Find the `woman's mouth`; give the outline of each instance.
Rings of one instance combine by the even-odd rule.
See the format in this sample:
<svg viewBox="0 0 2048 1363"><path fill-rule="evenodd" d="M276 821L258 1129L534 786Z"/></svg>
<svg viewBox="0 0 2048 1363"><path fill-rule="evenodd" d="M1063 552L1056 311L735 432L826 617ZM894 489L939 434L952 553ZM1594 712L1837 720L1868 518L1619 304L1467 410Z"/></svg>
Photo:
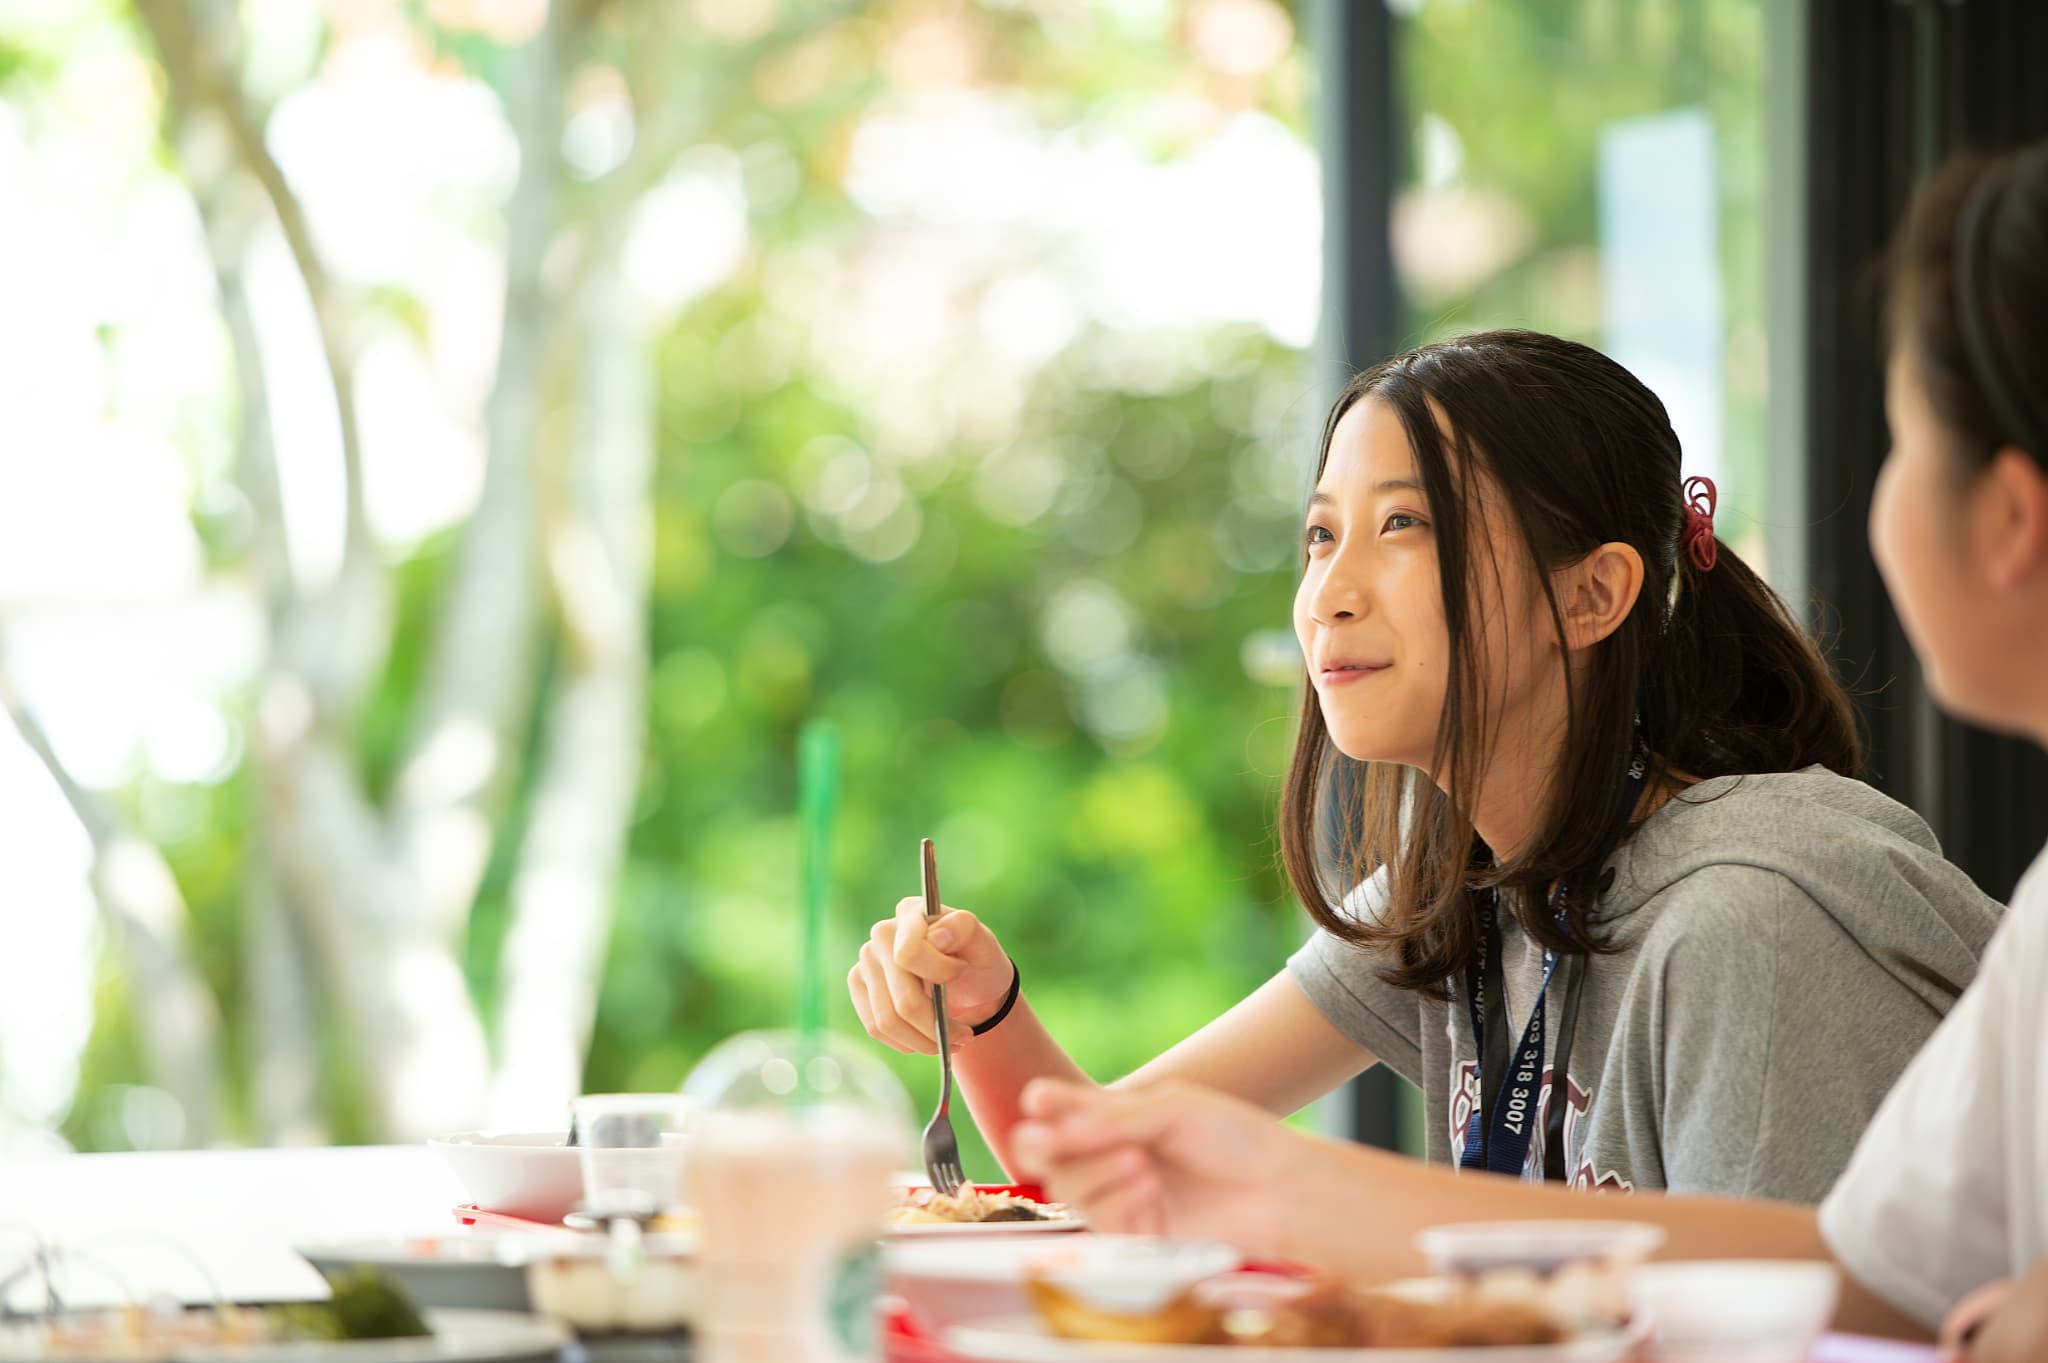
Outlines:
<svg viewBox="0 0 2048 1363"><path fill-rule="evenodd" d="M1325 689L1358 683L1384 672L1390 667L1390 663L1354 662L1336 662L1324 666L1317 673L1318 686Z"/></svg>

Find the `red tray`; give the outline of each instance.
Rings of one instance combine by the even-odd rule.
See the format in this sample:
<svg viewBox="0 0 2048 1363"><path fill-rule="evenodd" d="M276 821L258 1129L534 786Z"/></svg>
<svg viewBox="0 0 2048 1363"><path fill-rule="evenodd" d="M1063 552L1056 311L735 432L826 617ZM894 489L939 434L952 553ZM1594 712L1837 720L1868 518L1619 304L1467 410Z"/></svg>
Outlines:
<svg viewBox="0 0 2048 1363"><path fill-rule="evenodd" d="M1016 1196L1039 1202L1047 1201L1043 1188L1038 1184L1024 1183L1003 1185L999 1184L976 1183L969 1186L983 1193Z"/></svg>
<svg viewBox="0 0 2048 1363"><path fill-rule="evenodd" d="M965 1363L959 1356L928 1335L912 1318L905 1304L899 1298L883 1298L881 1309L882 1343L886 1363Z"/></svg>
<svg viewBox="0 0 2048 1363"><path fill-rule="evenodd" d="M453 1208L453 1216L464 1226L477 1226L491 1229L527 1231L564 1229L561 1223L548 1223L482 1208L474 1204L462 1204Z"/></svg>

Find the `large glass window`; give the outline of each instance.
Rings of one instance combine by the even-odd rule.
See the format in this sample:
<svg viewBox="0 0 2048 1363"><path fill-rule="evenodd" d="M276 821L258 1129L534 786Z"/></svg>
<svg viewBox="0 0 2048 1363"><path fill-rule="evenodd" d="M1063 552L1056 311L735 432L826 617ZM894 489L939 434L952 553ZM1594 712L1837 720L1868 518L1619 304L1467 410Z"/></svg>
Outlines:
<svg viewBox="0 0 2048 1363"><path fill-rule="evenodd" d="M1686 453L1686 471L1716 478L1721 492L1720 534L1744 556L1765 567L1767 351L1765 314L1766 18L1764 0L1391 0L1398 18L1396 51L1411 154L1394 212L1394 252L1411 337L1420 340L1497 325L1557 332L1599 346L1635 372L1664 400Z"/></svg>

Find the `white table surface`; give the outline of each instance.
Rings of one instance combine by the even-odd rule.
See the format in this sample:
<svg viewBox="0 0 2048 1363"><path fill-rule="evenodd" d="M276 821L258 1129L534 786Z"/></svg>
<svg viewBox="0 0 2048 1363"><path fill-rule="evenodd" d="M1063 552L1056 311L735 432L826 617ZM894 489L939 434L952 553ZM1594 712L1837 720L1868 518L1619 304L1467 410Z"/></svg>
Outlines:
<svg viewBox="0 0 2048 1363"><path fill-rule="evenodd" d="M463 1198L460 1186L435 1153L422 1146L310 1148L63 1155L0 1161L0 1278L8 1278L30 1253L34 1238L77 1250L111 1265L137 1294L165 1293L192 1302L212 1300L213 1290L189 1258L198 1258L226 1298L238 1301L287 1301L325 1298L324 1281L294 1252L294 1245L372 1238L467 1234L451 1213ZM126 1300L126 1293L104 1273L78 1269L69 1296L78 1305ZM31 1285L17 1282L8 1299L23 1306Z"/></svg>

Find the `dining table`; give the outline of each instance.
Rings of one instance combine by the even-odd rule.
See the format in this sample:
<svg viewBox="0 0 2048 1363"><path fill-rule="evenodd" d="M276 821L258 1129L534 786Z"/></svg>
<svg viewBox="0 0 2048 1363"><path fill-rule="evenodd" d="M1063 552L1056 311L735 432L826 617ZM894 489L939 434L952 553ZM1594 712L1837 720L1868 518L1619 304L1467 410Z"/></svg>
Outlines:
<svg viewBox="0 0 2048 1363"><path fill-rule="evenodd" d="M269 1303L325 1299L326 1283L294 1249L305 1244L462 1233L451 1211L463 1198L462 1189L438 1155L423 1145L202 1150L41 1155L0 1160L0 1277L38 1242L108 1267L112 1273L78 1273L71 1300L78 1305L116 1304L133 1294L199 1304L220 1300Z"/></svg>
<svg viewBox="0 0 2048 1363"><path fill-rule="evenodd" d="M426 1147L389 1145L41 1155L0 1160L0 1302L32 1311L34 1285L19 1272L38 1243L84 1256L113 1270L98 1281L86 1274L73 1284L72 1305L114 1304L138 1295L196 1305L219 1301L266 1303L320 1300L328 1295L324 1280L296 1251L309 1244L472 1235L455 1213L467 1196L439 1156ZM1938 1353L1928 1346L1832 1334L1821 1340L1806 1363L1938 1363ZM958 1363L940 1344L890 1333L886 1341L891 1363Z"/></svg>

